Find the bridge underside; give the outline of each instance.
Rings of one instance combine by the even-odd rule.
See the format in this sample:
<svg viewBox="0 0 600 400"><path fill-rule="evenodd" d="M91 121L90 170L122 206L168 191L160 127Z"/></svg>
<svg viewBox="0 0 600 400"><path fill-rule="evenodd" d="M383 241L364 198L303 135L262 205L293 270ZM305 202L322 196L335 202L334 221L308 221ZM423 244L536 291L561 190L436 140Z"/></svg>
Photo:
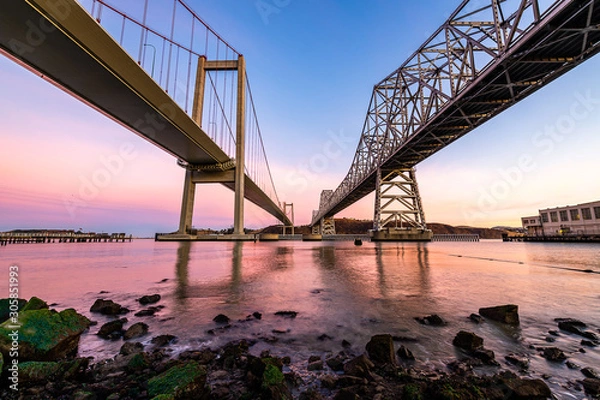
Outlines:
<svg viewBox="0 0 600 400"><path fill-rule="evenodd" d="M193 165L206 165L227 163L232 160L125 51L75 0L54 1L32 0L0 0L0 52L150 142L177 158ZM289 221L278 205L266 195L249 177L245 176L245 197L281 221ZM225 186L234 190L234 186L226 181Z"/></svg>
<svg viewBox="0 0 600 400"><path fill-rule="evenodd" d="M598 53L600 49L600 1L596 0L572 1L562 10L544 21L544 25L524 36L499 59L494 62L498 65L479 75L440 110L428 120L390 156L380 163L381 173L389 173L395 170L411 168L417 164L544 86ZM328 208L319 210L311 224L315 225L324 217L331 217L369 194L376 188L378 168L372 168L359 183L342 198L328 205Z"/></svg>

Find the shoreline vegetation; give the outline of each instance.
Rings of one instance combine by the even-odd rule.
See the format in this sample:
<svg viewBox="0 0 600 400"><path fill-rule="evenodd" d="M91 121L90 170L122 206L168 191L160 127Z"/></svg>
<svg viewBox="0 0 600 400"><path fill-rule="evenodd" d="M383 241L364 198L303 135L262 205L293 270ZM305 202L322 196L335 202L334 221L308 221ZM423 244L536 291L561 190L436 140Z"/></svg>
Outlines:
<svg viewBox="0 0 600 400"><path fill-rule="evenodd" d="M0 299L0 357L1 378L0 399L69 399L86 400L155 399L270 399L335 400L358 399L460 400L481 399L552 399L551 390L545 381L549 376L534 378L526 377L530 362L526 354L497 354L486 348L483 338L467 330L457 332L452 342L460 357L450 362L444 370L417 367L410 346L417 339L389 334L374 334L363 349L344 340L337 344L331 337L331 352L312 355L308 360L295 360L287 356L277 357L265 350L255 355L251 348L262 339L239 338L218 348L189 349L175 355L170 347L178 341L174 335L159 335L150 339L149 326L143 322L130 323L125 316L132 312L111 300L98 298L90 309L91 314L108 316L112 320L100 326L73 309L54 311L43 300L34 297L28 300ZM600 377L594 368L570 365L564 352L550 344L534 349L549 362L580 369L581 379L570 382L569 390L592 399L600 399ZM94 334L105 340L123 341L119 354L110 359L100 360L76 357L81 334ZM597 330L573 318L556 319L557 329L548 335L565 335L580 343L580 351L600 345ZM474 324L486 323L516 325L520 324L517 304L480 309L469 317ZM208 333L216 335L238 324L259 323L263 315L258 311L237 322L222 313L213 319L214 327ZM162 308L160 294L153 294L136 299L141 309L135 313L136 317L151 316ZM445 326L445 320L436 314L415 318L419 323L434 326ZM281 318L296 318L297 311L284 310L274 313ZM487 376L475 372L481 367L491 371ZM518 374L505 368L509 364L516 366Z"/></svg>

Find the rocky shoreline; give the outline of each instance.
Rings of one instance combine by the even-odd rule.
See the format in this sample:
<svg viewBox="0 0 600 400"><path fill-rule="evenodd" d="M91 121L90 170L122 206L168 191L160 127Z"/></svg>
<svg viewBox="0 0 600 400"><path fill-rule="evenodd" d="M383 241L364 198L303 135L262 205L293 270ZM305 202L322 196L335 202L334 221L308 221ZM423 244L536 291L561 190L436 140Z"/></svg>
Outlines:
<svg viewBox="0 0 600 400"><path fill-rule="evenodd" d="M82 400L153 399L157 400L174 399L375 399L449 399L547 399L553 396L544 379L531 379L502 368L501 362L515 365L525 376L530 364L527 355L510 353L498 360L493 351L486 349L483 338L467 330L457 332L452 342L461 356L448 364L446 370L415 367L415 358L410 348L413 338L381 334L372 336L364 349L359 351L345 340L332 346L332 351L313 355L306 360L293 360L288 356L275 356L265 350L257 354L252 349L260 339L240 338L216 349L202 348L189 350L176 354L170 348L178 341L174 335L159 335L148 341L149 327L145 322L130 323L125 316L130 311L111 300L99 299L89 308L91 313L110 316L110 321L98 327L91 320L72 309L52 311L44 301L34 297L30 301L11 299L0 300L0 354L1 381L0 399L73 399ZM581 379L573 384L572 390L591 399L600 399L600 377L594 368L576 366L558 347L548 346L533 349L550 362L581 370ZM101 361L77 357L79 338L86 330L106 340L123 340L123 345L115 357ZM581 321L568 318L556 319L557 330L548 332L548 343L554 336L566 334L580 341L581 351L599 345L598 334ZM481 309L469 317L474 323L519 324L518 308L515 304ZM160 295L154 294L136 299L143 309L135 313L136 317L151 316L162 308ZM235 324L228 316L220 314L213 319L215 326L208 334L217 335ZM441 327L446 322L436 314L415 318L419 323ZM282 310L275 313L282 318L296 318L297 311ZM258 310L241 321L261 321L262 315ZM489 367L493 372L487 375L476 373L480 367Z"/></svg>

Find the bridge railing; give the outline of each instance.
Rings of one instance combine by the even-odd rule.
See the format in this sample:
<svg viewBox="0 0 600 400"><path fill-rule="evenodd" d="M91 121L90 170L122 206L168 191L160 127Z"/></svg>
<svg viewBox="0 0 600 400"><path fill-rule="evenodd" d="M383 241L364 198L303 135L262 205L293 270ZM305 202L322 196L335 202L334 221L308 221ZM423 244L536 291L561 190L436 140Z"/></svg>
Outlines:
<svg viewBox="0 0 600 400"><path fill-rule="evenodd" d="M240 54L208 25L182 0L151 1L147 0L79 0L92 16L166 92L188 115L192 116L198 59L203 55L209 60L230 61L237 60ZM236 154L236 132L237 72L225 70L208 70L206 74L205 92L203 102L202 128L213 141L233 160ZM247 80L246 119L246 173L275 203L279 202L269 167L250 87Z"/></svg>
<svg viewBox="0 0 600 400"><path fill-rule="evenodd" d="M404 144L419 133L454 100L504 57L508 50L535 28L538 22L569 1L561 0L464 0L445 23L414 53L400 67L374 86L373 93L353 162L346 176L311 222L316 223L367 179L375 173L379 167L392 158ZM462 121L457 121L455 128L467 128L492 117L492 113L482 113L478 115L469 115ZM535 86L540 82L515 82L516 86ZM441 139L440 144L453 140L452 135ZM419 158L426 158L420 153Z"/></svg>

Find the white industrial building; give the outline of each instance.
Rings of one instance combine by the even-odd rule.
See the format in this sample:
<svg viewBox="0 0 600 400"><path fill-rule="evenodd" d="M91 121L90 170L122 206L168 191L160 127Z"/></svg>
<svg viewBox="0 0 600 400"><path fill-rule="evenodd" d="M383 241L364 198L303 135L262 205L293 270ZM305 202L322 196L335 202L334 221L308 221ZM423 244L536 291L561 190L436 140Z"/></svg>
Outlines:
<svg viewBox="0 0 600 400"><path fill-rule="evenodd" d="M539 216L522 217L522 226L527 232L527 236L554 236L591 235L600 235L600 201L576 205L552 208L539 210Z"/></svg>

